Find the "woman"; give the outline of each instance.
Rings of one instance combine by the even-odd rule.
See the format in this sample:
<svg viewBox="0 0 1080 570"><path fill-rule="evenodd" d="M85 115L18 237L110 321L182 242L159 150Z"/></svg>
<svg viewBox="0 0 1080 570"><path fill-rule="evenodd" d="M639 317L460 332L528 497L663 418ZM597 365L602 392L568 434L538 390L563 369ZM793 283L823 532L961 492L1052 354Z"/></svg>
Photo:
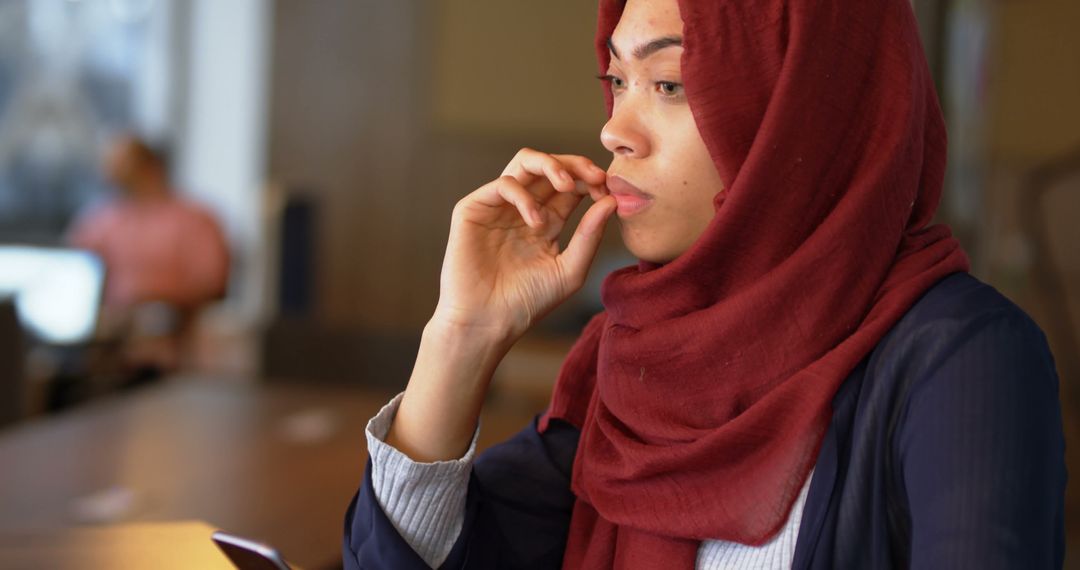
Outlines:
<svg viewBox="0 0 1080 570"><path fill-rule="evenodd" d="M943 122L908 1L776 0L689 1L601 0L597 42L610 118L600 137L614 157L606 172L583 158L523 150L498 179L467 196L455 208L441 280L440 302L426 329L408 389L368 424L370 462L363 486L347 513L345 567L547 568L718 568L1061 567L1063 552L1063 441L1054 366L1041 332L1017 307L967 274L968 261L946 227L931 225L946 166ZM602 293L606 312L591 320L563 366L550 407L530 428L473 462L477 418L493 369L527 327L581 286L606 221L617 214L624 244L641 262L607 276ZM554 240L585 192L594 199L563 252Z"/></svg>

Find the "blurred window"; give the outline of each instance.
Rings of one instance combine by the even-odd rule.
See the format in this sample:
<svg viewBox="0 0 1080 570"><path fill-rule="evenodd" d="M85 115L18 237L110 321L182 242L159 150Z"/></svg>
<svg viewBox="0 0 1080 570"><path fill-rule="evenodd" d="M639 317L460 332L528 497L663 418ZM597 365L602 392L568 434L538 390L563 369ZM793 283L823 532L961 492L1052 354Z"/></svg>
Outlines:
<svg viewBox="0 0 1080 570"><path fill-rule="evenodd" d="M0 0L0 241L55 243L78 209L101 196L106 189L98 173L99 145L115 130L144 130L148 107L151 114L168 106L170 68L166 42L160 36L169 30L172 0Z"/></svg>

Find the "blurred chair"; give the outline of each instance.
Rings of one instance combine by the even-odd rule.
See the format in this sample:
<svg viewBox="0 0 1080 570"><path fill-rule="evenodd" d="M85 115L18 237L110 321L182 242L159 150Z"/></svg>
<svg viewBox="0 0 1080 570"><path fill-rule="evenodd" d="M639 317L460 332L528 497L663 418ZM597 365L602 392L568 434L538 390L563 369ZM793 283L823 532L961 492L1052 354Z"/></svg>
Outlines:
<svg viewBox="0 0 1080 570"><path fill-rule="evenodd" d="M317 218L317 209L314 199L298 196L289 196L285 201L280 214L279 240L280 252L278 260L277 289L277 314L287 317L310 317L314 308L314 283L316 272L315 257Z"/></svg>
<svg viewBox="0 0 1080 570"><path fill-rule="evenodd" d="M0 302L0 427L6 426L21 420L24 414L25 392L26 392L25 379L26 344L13 297L1 297Z"/></svg>

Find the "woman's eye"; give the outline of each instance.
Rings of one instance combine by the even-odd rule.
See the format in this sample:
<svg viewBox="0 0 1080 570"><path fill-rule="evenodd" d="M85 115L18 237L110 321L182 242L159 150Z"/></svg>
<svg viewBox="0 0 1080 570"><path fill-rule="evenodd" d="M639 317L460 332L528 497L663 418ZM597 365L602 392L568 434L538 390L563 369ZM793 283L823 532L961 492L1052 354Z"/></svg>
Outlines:
<svg viewBox="0 0 1080 570"><path fill-rule="evenodd" d="M598 77L601 81L604 81L608 83L613 91L622 90L626 85L625 81L621 78L613 75L607 74L609 75L602 75Z"/></svg>
<svg viewBox="0 0 1080 570"><path fill-rule="evenodd" d="M664 81L660 81L655 84L662 95L670 97L675 97L681 95L683 87L680 83Z"/></svg>

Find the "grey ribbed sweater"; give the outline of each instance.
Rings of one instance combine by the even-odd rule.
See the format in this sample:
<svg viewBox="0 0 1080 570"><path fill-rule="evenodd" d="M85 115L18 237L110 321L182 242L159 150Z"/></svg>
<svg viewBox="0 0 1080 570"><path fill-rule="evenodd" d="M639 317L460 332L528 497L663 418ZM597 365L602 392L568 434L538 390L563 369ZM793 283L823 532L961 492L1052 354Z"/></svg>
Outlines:
<svg viewBox="0 0 1080 570"><path fill-rule="evenodd" d="M400 393L384 407L367 425L366 434L372 465L371 473L375 496L389 519L408 544L432 567L438 567L448 555L461 531L464 518L466 494L476 447L477 431L465 456L457 460L432 463L417 463L383 441L401 400ZM732 542L713 540L702 542L695 567L699 570L737 569L756 570L790 569L800 525L803 508L813 474L804 485L784 527L766 544L755 547Z"/></svg>

